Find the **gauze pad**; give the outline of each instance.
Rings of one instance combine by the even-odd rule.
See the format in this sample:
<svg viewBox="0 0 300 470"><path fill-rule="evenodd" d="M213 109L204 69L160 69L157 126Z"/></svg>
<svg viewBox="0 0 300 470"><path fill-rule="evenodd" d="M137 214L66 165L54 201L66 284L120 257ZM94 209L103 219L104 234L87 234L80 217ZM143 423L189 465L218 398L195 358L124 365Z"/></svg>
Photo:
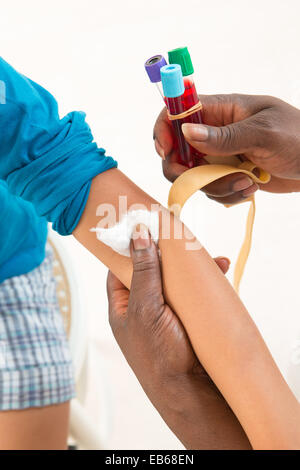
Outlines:
<svg viewBox="0 0 300 470"><path fill-rule="evenodd" d="M93 232L96 232L96 236L100 241L108 246L121 255L130 257L130 241L135 227L139 224L143 224L148 227L151 236L156 244L158 242L159 234L159 215L157 211L139 210L132 210L123 215L119 223L110 228L102 228L98 227L89 229Z"/></svg>

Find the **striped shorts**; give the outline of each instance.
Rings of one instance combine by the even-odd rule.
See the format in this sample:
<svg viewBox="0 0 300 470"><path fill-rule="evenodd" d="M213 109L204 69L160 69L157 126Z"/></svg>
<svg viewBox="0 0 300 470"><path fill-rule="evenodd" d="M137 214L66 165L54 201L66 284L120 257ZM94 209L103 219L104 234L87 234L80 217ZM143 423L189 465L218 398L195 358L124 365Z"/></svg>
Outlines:
<svg viewBox="0 0 300 470"><path fill-rule="evenodd" d="M74 396L74 381L73 368L70 353L56 294L56 284L53 274L53 253L51 247L47 245L45 259L41 265L27 274L8 279L0 284L0 410L13 410L44 406L61 403L68 401Z"/></svg>

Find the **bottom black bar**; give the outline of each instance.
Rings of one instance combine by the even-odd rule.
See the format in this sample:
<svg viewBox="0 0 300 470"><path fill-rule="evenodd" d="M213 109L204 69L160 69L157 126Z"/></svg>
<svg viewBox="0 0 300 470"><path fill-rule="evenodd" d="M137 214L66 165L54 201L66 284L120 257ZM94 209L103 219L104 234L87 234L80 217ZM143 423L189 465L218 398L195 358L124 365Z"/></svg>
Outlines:
<svg viewBox="0 0 300 470"><path fill-rule="evenodd" d="M207 465L209 459L210 464L219 460L222 466L227 459L241 461L255 459L263 460L268 459L269 463L271 458L276 457L276 459L284 458L286 464L287 458L296 458L299 463L299 451L205 451L197 450L193 451L165 450L160 451L154 450L130 450L122 451L117 450L93 451L79 451L74 449L70 449L64 452L54 451L0 451L0 456L2 467L6 458L14 458L19 456L32 458L37 457L42 454L43 459L47 453L47 460L53 454L56 459L58 452L60 461L63 458L70 459L74 458L79 462L82 458L86 464L90 456L98 468L106 468L108 470L112 467L124 467L132 469L137 469L152 468L156 466L162 467L162 466L171 468L175 466L188 467L196 466L200 468Z"/></svg>

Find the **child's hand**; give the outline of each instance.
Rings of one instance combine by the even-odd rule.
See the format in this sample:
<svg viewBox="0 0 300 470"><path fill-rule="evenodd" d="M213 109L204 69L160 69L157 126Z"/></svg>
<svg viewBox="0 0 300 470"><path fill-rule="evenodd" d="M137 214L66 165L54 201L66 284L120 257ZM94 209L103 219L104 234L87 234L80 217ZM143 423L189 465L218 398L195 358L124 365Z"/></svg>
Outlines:
<svg viewBox="0 0 300 470"><path fill-rule="evenodd" d="M260 186L262 190L281 193L287 192L300 191L300 111L288 104L274 97L232 94L226 95L199 96L203 106L203 120L206 125L183 124L183 132L188 142L199 151L205 154L222 156L239 155L244 159L248 159L272 175L270 183ZM203 190L208 197L224 204L233 204L239 202L253 193L260 187L245 175L236 173L223 178L207 186ZM173 145L173 135L171 126L164 108L160 114L156 122L154 130L155 148L163 159L163 172L167 179L174 181L187 168L177 163L177 157Z"/></svg>

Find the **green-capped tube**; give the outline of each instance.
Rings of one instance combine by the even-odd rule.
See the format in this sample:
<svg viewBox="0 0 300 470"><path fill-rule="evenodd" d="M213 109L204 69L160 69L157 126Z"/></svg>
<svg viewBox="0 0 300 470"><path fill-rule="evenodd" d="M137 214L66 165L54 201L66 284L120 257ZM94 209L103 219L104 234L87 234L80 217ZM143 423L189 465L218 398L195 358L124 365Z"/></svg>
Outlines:
<svg viewBox="0 0 300 470"><path fill-rule="evenodd" d="M194 69L190 55L187 47L183 47L181 48L177 48L172 50L168 52L169 63L172 64L178 64L181 66L183 77L188 76L193 74L194 73Z"/></svg>

